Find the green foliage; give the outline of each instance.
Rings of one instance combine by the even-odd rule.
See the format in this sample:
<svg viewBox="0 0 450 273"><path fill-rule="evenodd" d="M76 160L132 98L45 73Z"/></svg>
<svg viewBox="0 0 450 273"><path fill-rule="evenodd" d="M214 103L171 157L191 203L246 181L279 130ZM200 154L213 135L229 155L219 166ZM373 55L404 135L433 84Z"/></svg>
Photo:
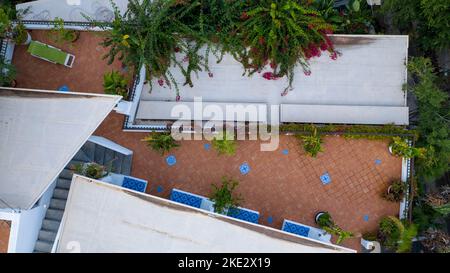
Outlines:
<svg viewBox="0 0 450 273"><path fill-rule="evenodd" d="M303 142L303 147L306 153L313 157L316 157L318 153L323 151L321 144L322 144L322 140L321 136L318 134L316 128L311 135L307 136L301 135L300 138Z"/></svg>
<svg viewBox="0 0 450 273"><path fill-rule="evenodd" d="M118 72L116 71L111 71L110 73L106 73L104 76L104 81L103 85L104 91L106 94L119 95L123 97L125 100L128 96L128 82L127 78Z"/></svg>
<svg viewBox="0 0 450 273"><path fill-rule="evenodd" d="M414 206L412 214L413 219L414 223L418 226L418 231L422 232L426 230L430 227L440 227L440 225L437 220L437 219L442 216L434 209L429 205L425 203L419 203Z"/></svg>
<svg viewBox="0 0 450 273"><path fill-rule="evenodd" d="M410 89L417 98L419 114L418 129L420 136L415 146L424 147L426 151L423 158L419 158L416 162L416 169L419 176L428 180L439 177L448 171L448 165L450 161L450 142L449 133L450 129L449 118L450 111L448 103L448 94L439 88L437 81L437 77L434 72L430 59L421 57L416 57L409 60L408 67L409 74L415 79L410 86Z"/></svg>
<svg viewBox="0 0 450 273"><path fill-rule="evenodd" d="M167 152L169 152L172 148L179 147L179 145L173 138L170 133L158 133L155 132L151 133L141 141L144 141L148 143L146 144L154 150L161 153L161 155L163 155Z"/></svg>
<svg viewBox="0 0 450 273"><path fill-rule="evenodd" d="M335 224L335 223L331 216L328 212L324 212L317 220L318 225L327 232L334 235L338 236L336 243L339 244L343 242L346 239L353 237L353 233L344 230Z"/></svg>
<svg viewBox="0 0 450 273"><path fill-rule="evenodd" d="M11 63L7 62L6 61L3 57L0 57L0 86L5 87L6 87L10 86L12 81L15 79L16 73L16 68Z"/></svg>
<svg viewBox="0 0 450 273"><path fill-rule="evenodd" d="M96 163L92 162L90 163L79 163L74 165L73 168L74 172L81 175L91 178L96 179L102 178L108 174L105 167Z"/></svg>
<svg viewBox="0 0 450 273"><path fill-rule="evenodd" d="M53 27L48 33L49 38L54 42L60 45L63 45L67 43L71 43L75 41L78 37L79 33L77 31L68 29L65 28L64 21L62 18L56 17L54 20L54 25Z"/></svg>
<svg viewBox="0 0 450 273"><path fill-rule="evenodd" d="M450 2L447 0L383 0L382 13L391 15L395 26L399 28L401 32L410 34L413 39L417 39L420 45L425 49L442 49L450 47L450 33L448 30L450 23Z"/></svg>
<svg viewBox="0 0 450 273"><path fill-rule="evenodd" d="M413 224L406 225L399 219L393 216L386 216L380 221L379 228L378 237L380 240L382 245L388 249L399 252L410 252L412 244L412 240L417 234L417 226Z"/></svg>
<svg viewBox="0 0 450 273"><path fill-rule="evenodd" d="M390 190L383 193L383 197L387 200L393 202L401 202L404 196L407 191L408 186L407 183L401 182L403 181L396 180L390 185L389 189Z"/></svg>
<svg viewBox="0 0 450 273"><path fill-rule="evenodd" d="M312 0L311 7L319 11L325 20L327 22L334 25L336 28L336 33L349 34L368 34L373 26L374 20L369 6L365 0L351 0L346 6L339 8L341 9L334 8L335 0Z"/></svg>
<svg viewBox="0 0 450 273"><path fill-rule="evenodd" d="M433 192L426 195L425 199L426 203L432 207L432 208L443 216L447 216L450 212L450 186L446 185L440 188L438 192Z"/></svg>
<svg viewBox="0 0 450 273"><path fill-rule="evenodd" d="M117 58L137 70L143 65L147 69L147 79L160 79L160 85L166 83L169 87L174 86L178 94L179 90L178 85L169 69L172 66L178 67L185 78L185 83L192 87L191 72L209 71L204 57L199 55L198 51L204 38L198 33L182 22L184 17L194 8L198 5L198 1L187 2L172 0L141 0L129 0L127 11L122 16L115 4L111 2L114 8L115 17L112 23L112 28L102 43L103 47L109 47L109 51L105 57L110 64ZM176 58L177 54L184 56L185 63Z"/></svg>
<svg viewBox="0 0 450 273"><path fill-rule="evenodd" d="M437 253L450 253L450 236L446 233L444 231L433 228L429 228L424 234L425 239L421 241L421 242L426 251L426 252Z"/></svg>
<svg viewBox="0 0 450 273"><path fill-rule="evenodd" d="M410 146L407 140L404 139L396 136L397 137L393 137L390 146L394 155L405 158L423 157L425 153L425 149L423 148L418 148Z"/></svg>
<svg viewBox="0 0 450 273"><path fill-rule="evenodd" d="M222 180L222 184L219 186L212 184L212 193L210 197L211 201L215 202L214 207L215 212L219 213L223 213L230 208L238 206L242 199L239 195L237 197L234 193L235 188L238 186L239 182L237 180L229 179L223 176Z"/></svg>
<svg viewBox="0 0 450 273"><path fill-rule="evenodd" d="M22 44L26 41L28 37L28 33L25 28L24 24L22 22L22 18L30 9L20 10L16 11L15 8L9 5L5 5L1 4L0 7L0 38L12 40L17 44ZM14 24L13 20L17 20Z"/></svg>
<svg viewBox="0 0 450 273"><path fill-rule="evenodd" d="M212 141L212 145L214 149L216 149L219 155L228 155L230 156L235 154L236 150L236 142L233 137L228 134L225 133L218 137L214 137Z"/></svg>

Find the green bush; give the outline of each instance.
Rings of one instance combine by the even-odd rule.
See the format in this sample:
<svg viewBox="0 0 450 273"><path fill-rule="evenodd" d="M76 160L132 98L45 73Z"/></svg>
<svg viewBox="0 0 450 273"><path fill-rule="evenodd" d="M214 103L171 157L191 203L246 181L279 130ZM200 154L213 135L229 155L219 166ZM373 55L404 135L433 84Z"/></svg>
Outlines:
<svg viewBox="0 0 450 273"><path fill-rule="evenodd" d="M448 117L450 113L448 102L448 94L439 88L437 76L435 74L430 59L421 57L410 58L408 65L408 71L413 80L409 87L417 98L419 115L418 124L419 137L416 146L426 148L424 156L416 161L416 167L417 175L426 180L431 180L439 177L448 171L448 165L450 161L450 139L449 135L450 129L450 123Z"/></svg>
<svg viewBox="0 0 450 273"><path fill-rule="evenodd" d="M400 157L407 158L423 157L425 153L425 149L423 148L419 148L413 147L409 145L408 141L400 137L393 137L390 145L393 154Z"/></svg>
<svg viewBox="0 0 450 273"><path fill-rule="evenodd" d="M9 87L16 76L16 70L15 66L8 62L2 57L0 57L0 86L5 87Z"/></svg>
<svg viewBox="0 0 450 273"><path fill-rule="evenodd" d="M167 152L174 148L179 147L179 145L173 138L170 133L157 133L155 132L150 134L141 141L143 141L147 142L147 145L157 152L161 153L161 155L163 155Z"/></svg>
<svg viewBox="0 0 450 273"><path fill-rule="evenodd" d="M116 71L111 71L110 73L106 73L104 76L104 81L103 85L104 91L106 94L119 95L123 97L125 99L127 99L128 95L128 82L127 78L118 72Z"/></svg>
<svg viewBox="0 0 450 273"><path fill-rule="evenodd" d="M102 178L108 174L105 167L99 164L92 162L90 163L79 163L74 165L73 168L74 172L81 175L91 178L96 179Z"/></svg>
<svg viewBox="0 0 450 273"><path fill-rule="evenodd" d="M222 184L219 186L212 184L212 192L210 197L211 201L215 202L214 207L214 211L218 213L223 213L227 210L231 208L239 206L239 204L243 199L238 195L237 197L234 193L235 188L238 186L239 182L237 180L229 179L223 176L222 180Z"/></svg>
<svg viewBox="0 0 450 273"><path fill-rule="evenodd" d="M54 20L54 25L53 27L48 33L49 38L54 42L59 45L63 45L67 43L71 43L75 41L78 38L79 32L70 29L66 29L64 24L64 20L62 18L56 17Z"/></svg>
<svg viewBox="0 0 450 273"><path fill-rule="evenodd" d="M418 230L416 225L412 224L405 225L401 220L393 216L387 216L381 219L379 224L379 228L378 237L382 245L386 248L393 251L400 252L408 252L411 250L413 238L417 235Z"/></svg>
<svg viewBox="0 0 450 273"><path fill-rule="evenodd" d="M313 157L316 157L318 153L323 151L322 146L322 141L321 136L317 134L317 130L314 130L312 134L308 136L301 135L300 138L303 142L303 147L306 153Z"/></svg>
<svg viewBox="0 0 450 273"><path fill-rule="evenodd" d="M227 155L231 156L235 154L236 150L236 141L228 134L225 133L218 137L214 137L212 141L212 147L217 151L219 155Z"/></svg>

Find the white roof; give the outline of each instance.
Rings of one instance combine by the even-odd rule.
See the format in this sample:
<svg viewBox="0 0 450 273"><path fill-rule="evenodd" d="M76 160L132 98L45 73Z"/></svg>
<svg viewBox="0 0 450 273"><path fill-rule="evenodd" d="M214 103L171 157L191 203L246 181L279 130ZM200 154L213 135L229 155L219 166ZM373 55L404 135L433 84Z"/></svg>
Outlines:
<svg viewBox="0 0 450 273"><path fill-rule="evenodd" d="M250 77L242 75L243 71L242 65L227 53L220 63L216 63L216 57L211 53L209 57L209 65L214 77L210 77L206 72L198 72L198 77L193 74L193 88L182 85L184 77L178 69L172 68L172 73L179 84L181 100L178 104L194 101L194 97L201 97L204 103L225 103L229 104L238 103L252 103L267 104L268 108L272 105L290 104L295 105L340 106L346 106L339 108L343 114L334 117L334 112L330 111L318 114L313 122L326 123L330 120L339 123L354 123L379 124L385 121L394 121L398 124L408 124L408 108L406 104L406 93L403 89L407 77L406 70L408 43L408 36L400 35L332 35L337 50L343 54L335 60L330 59L329 53L323 52L321 57L311 59L311 75L306 76L300 66L295 68L293 85L293 89L285 96L279 95L288 85L286 77L275 80L267 80L262 77L263 73L272 70L268 67L261 73L255 73ZM152 83L153 88L150 93L149 84L145 85L141 95L141 102L148 101L164 102L169 101L175 101L176 92L165 86L161 87L155 78ZM143 119L157 119L159 115L152 115L143 102L138 108L137 117ZM360 117L360 106L380 107L381 115L367 115ZM184 56L179 53L178 59L182 60ZM299 119L294 122L307 122ZM164 119L174 119L168 116Z"/></svg>
<svg viewBox="0 0 450 273"><path fill-rule="evenodd" d="M0 208L28 209L32 207L46 189L56 178L66 165L110 112L119 100L121 96L114 96L48 91L39 91L33 90L0 88L0 200Z"/></svg>
<svg viewBox="0 0 450 273"><path fill-rule="evenodd" d="M24 19L29 20L43 20L41 21L53 20L57 17L61 18L65 21L87 22L87 21L83 14L89 16L89 17L98 21L111 21L114 17L113 8L111 7L110 0L40 0L15 5L17 9L23 9L30 8L29 12L25 15ZM128 0L114 0L116 5L123 14L125 12L128 4Z"/></svg>
<svg viewBox="0 0 450 273"><path fill-rule="evenodd" d="M245 222L228 217L193 208L164 199L146 194L136 192L113 185L83 177L74 174L62 222L60 237L57 252L165 252L354 252L353 250L305 238L267 227Z"/></svg>

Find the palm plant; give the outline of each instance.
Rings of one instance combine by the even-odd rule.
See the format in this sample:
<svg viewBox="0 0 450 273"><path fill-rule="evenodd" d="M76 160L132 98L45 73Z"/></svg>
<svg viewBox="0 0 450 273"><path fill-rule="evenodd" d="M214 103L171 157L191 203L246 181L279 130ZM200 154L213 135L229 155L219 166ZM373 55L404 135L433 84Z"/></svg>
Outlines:
<svg viewBox="0 0 450 273"><path fill-rule="evenodd" d="M274 71L269 74L265 74L265 79L275 79L286 75L289 81L289 86L284 90L283 95L292 87L294 68L298 65L302 66L305 74L310 74L308 59L320 56L322 50L328 50L334 56L336 56L331 40L326 36L333 31L333 26L324 21L319 12L313 9L302 6L297 1L291 0L265 0L261 1L253 1L243 15L245 19L238 26L237 31L242 34L243 43L249 50L244 53L241 60L247 73L251 75L262 70L268 63Z"/></svg>
<svg viewBox="0 0 450 273"><path fill-rule="evenodd" d="M107 175L108 173L105 167L99 164L92 162L90 163L79 163L72 166L73 171L76 173L90 178L97 179L101 178Z"/></svg>
<svg viewBox="0 0 450 273"><path fill-rule="evenodd" d="M166 84L170 87L174 86L178 97L179 91L178 84L169 68L173 66L178 68L185 77L185 85L193 86L190 73L208 70L204 57L197 54L201 44L193 41L206 41L201 35L182 22L183 18L197 5L198 1L187 2L174 0L141 0L129 0L127 11L122 16L116 5L112 1L111 3L114 8L115 17L112 23L112 29L108 31L102 45L109 48L109 52L104 56L110 64L117 58L137 70L143 65L147 69L147 79L159 79L158 83L161 85ZM177 55L185 56L182 62L178 59ZM108 26L97 23L99 25L106 28Z"/></svg>
<svg viewBox="0 0 450 273"><path fill-rule="evenodd" d="M407 191L407 183L405 183L399 180L396 180L389 186L388 191L383 193L383 197L387 200L393 202L401 202L404 196Z"/></svg>
<svg viewBox="0 0 450 273"><path fill-rule="evenodd" d="M316 157L318 153L323 151L322 146L321 147L322 141L321 137L318 133L317 135L317 130L315 127L314 130L312 134L308 136L300 136L300 138L303 142L303 145L305 152L313 157Z"/></svg>
<svg viewBox="0 0 450 273"><path fill-rule="evenodd" d="M212 145L214 149L216 149L219 155L234 155L236 151L236 143L233 137L232 137L228 134L224 133L219 137L215 137L212 141Z"/></svg>
<svg viewBox="0 0 450 273"><path fill-rule="evenodd" d="M66 29L64 24L64 20L61 18L56 17L54 21L54 26L48 33L49 37L56 43L60 45L62 45L66 43L73 43L78 38L79 34L80 33L74 30Z"/></svg>
<svg viewBox="0 0 450 273"><path fill-rule="evenodd" d="M128 82L127 78L116 71L111 71L110 73L106 73L104 76L104 80L103 87L106 94L119 95L126 99L128 95Z"/></svg>
<svg viewBox="0 0 450 273"><path fill-rule="evenodd" d="M242 200L241 196L235 196L234 191L239 184L237 180L229 179L223 176L222 180L222 184L219 186L212 184L212 193L210 197L211 201L215 202L214 207L214 211L218 213L224 213L228 209L233 207L237 207Z"/></svg>
<svg viewBox="0 0 450 273"><path fill-rule="evenodd" d="M161 153L161 155L164 155L164 153L168 152L173 148L178 147L179 145L173 138L170 133L159 133L153 132L142 140L143 141L147 142L147 145L152 148L152 149Z"/></svg>
<svg viewBox="0 0 450 273"><path fill-rule="evenodd" d="M336 224L329 213L327 212L323 212L317 219L317 224L327 232L334 235L338 236L336 243L339 244L346 239L350 238L354 235L350 232L344 230L337 225Z"/></svg>

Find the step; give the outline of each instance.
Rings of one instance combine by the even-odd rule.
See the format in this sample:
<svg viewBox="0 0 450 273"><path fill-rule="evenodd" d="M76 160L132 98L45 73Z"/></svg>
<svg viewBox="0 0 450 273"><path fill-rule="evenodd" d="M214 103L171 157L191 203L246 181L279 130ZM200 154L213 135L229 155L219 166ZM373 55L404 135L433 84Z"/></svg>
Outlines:
<svg viewBox="0 0 450 273"><path fill-rule="evenodd" d="M72 160L66 165L66 167L64 168L68 169L72 169L77 165L87 163L86 161Z"/></svg>
<svg viewBox="0 0 450 273"><path fill-rule="evenodd" d="M126 155L123 160L121 167L121 174L128 175L132 174L131 173L132 159L132 155Z"/></svg>
<svg viewBox="0 0 450 273"><path fill-rule="evenodd" d="M103 165L104 163L105 152L106 148L102 146L98 145L96 145L95 148L94 158L94 162L99 163L97 164Z"/></svg>
<svg viewBox="0 0 450 273"><path fill-rule="evenodd" d="M60 221L57 221L48 219L44 219L43 221L42 228L43 229L52 231L57 232L59 228L60 224Z"/></svg>
<svg viewBox="0 0 450 273"><path fill-rule="evenodd" d="M73 171L67 168L66 168L60 173L59 178L60 178L72 180L73 172Z"/></svg>
<svg viewBox="0 0 450 273"><path fill-rule="evenodd" d="M43 241L45 241L53 243L56 237L56 232L44 230L40 230L39 233L38 240Z"/></svg>
<svg viewBox="0 0 450 273"><path fill-rule="evenodd" d="M64 212L63 210L55 209L53 209L49 208L45 216L46 219L53 220L61 221L63 216Z"/></svg>
<svg viewBox="0 0 450 273"><path fill-rule="evenodd" d="M56 188L54 189L53 198L54 198L66 200L68 196L69 192L69 190L60 188Z"/></svg>
<svg viewBox="0 0 450 273"><path fill-rule="evenodd" d="M58 178L56 187L64 189L70 189L71 181L72 180L62 178Z"/></svg>
<svg viewBox="0 0 450 273"><path fill-rule="evenodd" d="M50 253L52 249L53 244L49 242L43 241L38 240L36 243L35 247L35 251L47 253Z"/></svg>
<svg viewBox="0 0 450 273"><path fill-rule="evenodd" d="M89 161L94 161L95 152L95 148L96 144L89 141L88 141L82 146L81 150L89 159Z"/></svg>
<svg viewBox="0 0 450 273"><path fill-rule="evenodd" d="M82 152L84 151L80 149L74 157L73 160L75 160L85 162L90 162L91 160L85 152Z"/></svg>
<svg viewBox="0 0 450 273"><path fill-rule="evenodd" d="M50 202L50 208L61 209L59 210L64 210L66 205L66 200L68 199L64 199L52 198Z"/></svg>

